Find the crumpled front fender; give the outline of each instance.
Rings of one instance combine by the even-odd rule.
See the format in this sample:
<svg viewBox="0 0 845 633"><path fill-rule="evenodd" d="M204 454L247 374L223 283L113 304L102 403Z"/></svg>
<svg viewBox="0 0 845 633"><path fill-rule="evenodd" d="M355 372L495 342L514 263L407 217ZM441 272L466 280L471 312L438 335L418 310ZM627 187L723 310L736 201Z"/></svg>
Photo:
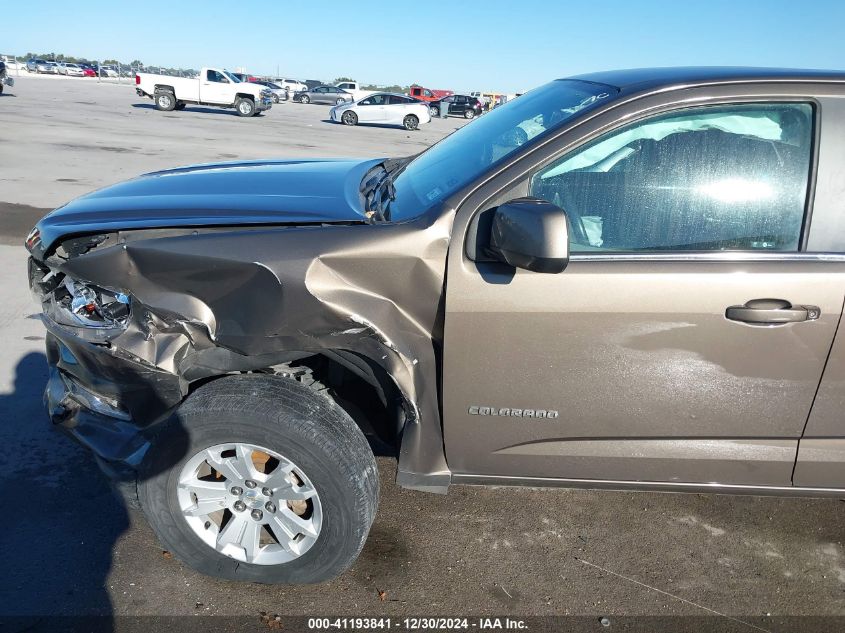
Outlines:
<svg viewBox="0 0 845 633"><path fill-rule="evenodd" d="M406 420L402 434L398 479L402 485L441 491L450 481L444 454L439 408L437 363L443 328L443 290L452 214L446 213L433 220L423 218L403 224L391 224L190 230L135 231L119 234L116 240L64 261L50 258L47 263L76 278L105 287L121 289L132 297L132 318L127 328L108 341L112 349L188 382L217 373L261 368L311 354L337 349L361 355L383 368L392 378L405 401Z"/></svg>

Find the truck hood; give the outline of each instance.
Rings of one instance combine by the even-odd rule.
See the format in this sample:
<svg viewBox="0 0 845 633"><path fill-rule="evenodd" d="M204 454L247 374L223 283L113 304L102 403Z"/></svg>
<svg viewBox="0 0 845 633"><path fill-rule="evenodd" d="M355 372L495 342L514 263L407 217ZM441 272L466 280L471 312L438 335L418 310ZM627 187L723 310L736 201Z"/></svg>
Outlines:
<svg viewBox="0 0 845 633"><path fill-rule="evenodd" d="M359 192L360 183L366 171L383 160L328 160L268 160L199 165L150 173L81 197L51 212L38 222L39 251L47 253L58 240L72 235L144 228L159 228L271 224L345 223L366 221Z"/></svg>

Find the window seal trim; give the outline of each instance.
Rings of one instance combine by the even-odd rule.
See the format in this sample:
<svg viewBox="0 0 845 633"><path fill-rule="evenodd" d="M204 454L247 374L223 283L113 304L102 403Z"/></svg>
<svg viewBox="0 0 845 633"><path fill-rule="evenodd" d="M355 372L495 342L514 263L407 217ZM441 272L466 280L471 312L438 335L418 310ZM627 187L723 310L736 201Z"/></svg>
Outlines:
<svg viewBox="0 0 845 633"><path fill-rule="evenodd" d="M646 254L629 252L601 253L570 253L570 262L585 261L626 261L671 261L680 262L697 261L720 262L739 262L804 261L829 262L845 262L845 253L799 252L733 251L710 251L682 253L674 252L650 253Z"/></svg>

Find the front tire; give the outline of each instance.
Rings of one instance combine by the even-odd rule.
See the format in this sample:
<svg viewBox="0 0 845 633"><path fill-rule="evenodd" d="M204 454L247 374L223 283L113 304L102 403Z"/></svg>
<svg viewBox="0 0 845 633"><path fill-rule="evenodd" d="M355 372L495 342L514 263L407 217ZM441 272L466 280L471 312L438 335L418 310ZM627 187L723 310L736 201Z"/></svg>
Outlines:
<svg viewBox="0 0 845 633"><path fill-rule="evenodd" d="M163 90L156 91L154 96L156 108L161 111L170 111L174 110L177 104L176 98L172 92Z"/></svg>
<svg viewBox="0 0 845 633"><path fill-rule="evenodd" d="M311 103L310 102L310 98L306 95L303 95L300 99L300 103L307 104Z"/></svg>
<svg viewBox="0 0 845 633"><path fill-rule="evenodd" d="M294 380L275 376L239 375L222 378L200 387L181 405L168 423L153 438L139 475L139 495L143 509L163 547L200 572L227 579L253 582L301 584L328 581L349 567L359 555L375 515L378 499L378 472L372 452L362 432L337 404Z"/></svg>
<svg viewBox="0 0 845 633"><path fill-rule="evenodd" d="M342 116L341 119L344 124L350 126L355 126L358 122L358 118L355 112L351 111L345 111Z"/></svg>
<svg viewBox="0 0 845 633"><path fill-rule="evenodd" d="M438 107L431 106L433 107L430 107L430 114L432 118L436 118L439 117L440 112Z"/></svg>
<svg viewBox="0 0 845 633"><path fill-rule="evenodd" d="M235 103L235 108L239 116L244 117L250 117L254 115L256 111L255 104L252 99L246 98L238 98Z"/></svg>
<svg viewBox="0 0 845 633"><path fill-rule="evenodd" d="M403 120L403 125L407 130L412 131L418 129L419 124L419 120L417 116L413 115L407 115Z"/></svg>

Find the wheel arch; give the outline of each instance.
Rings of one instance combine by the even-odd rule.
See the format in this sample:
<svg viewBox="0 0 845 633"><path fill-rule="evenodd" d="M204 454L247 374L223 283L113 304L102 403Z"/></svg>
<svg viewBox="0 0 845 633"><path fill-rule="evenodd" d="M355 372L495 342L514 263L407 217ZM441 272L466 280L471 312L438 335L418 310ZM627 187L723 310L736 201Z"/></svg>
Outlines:
<svg viewBox="0 0 845 633"><path fill-rule="evenodd" d="M245 357L218 348L216 367L210 367L207 358L184 369L183 377L190 380L185 394L185 398L206 385L233 375L252 373L277 375L293 379L310 386L345 410L370 440L375 450L383 455L399 456L402 434L406 424L414 419L414 407L410 399L399 386L397 380L377 361L361 353L346 349L325 349L318 352L290 350L273 356Z"/></svg>

